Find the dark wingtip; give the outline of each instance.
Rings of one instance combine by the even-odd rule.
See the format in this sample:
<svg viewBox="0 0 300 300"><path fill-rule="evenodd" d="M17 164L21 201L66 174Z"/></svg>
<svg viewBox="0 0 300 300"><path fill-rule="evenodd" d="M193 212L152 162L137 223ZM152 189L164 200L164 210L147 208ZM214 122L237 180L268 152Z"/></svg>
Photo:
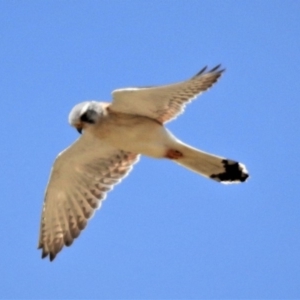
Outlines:
<svg viewBox="0 0 300 300"><path fill-rule="evenodd" d="M197 77L205 72L207 68L207 66L206 66L200 70L197 74L193 76L193 78Z"/></svg>
<svg viewBox="0 0 300 300"><path fill-rule="evenodd" d="M47 252L43 249L41 258L43 259L47 257L48 256L48 252Z"/></svg>
<svg viewBox="0 0 300 300"><path fill-rule="evenodd" d="M219 68L221 68L221 64L218 64L218 65L209 71L207 72L210 73L217 73L221 75L224 71L225 72L226 69L225 68L221 69Z"/></svg>
<svg viewBox="0 0 300 300"><path fill-rule="evenodd" d="M73 241L74 240L66 240L65 243L66 246L69 247L72 245Z"/></svg>
<svg viewBox="0 0 300 300"><path fill-rule="evenodd" d="M56 254L50 252L50 262L51 262L55 259L56 255Z"/></svg>
<svg viewBox="0 0 300 300"><path fill-rule="evenodd" d="M225 70L225 68L220 70L221 64L218 64L217 66L206 72L206 74L211 73L217 72L219 74L223 73ZM200 70L197 74L192 77L192 79L199 77L199 76L204 74L207 69L207 66L204 67L204 68Z"/></svg>
<svg viewBox="0 0 300 300"><path fill-rule="evenodd" d="M249 175L244 165L234 161L226 159L225 158L222 162L225 170L221 173L217 174L212 174L210 177L215 180L222 183L232 183L245 182L249 177Z"/></svg>
<svg viewBox="0 0 300 300"><path fill-rule="evenodd" d="M49 254L49 259L51 262L55 259L56 255L55 253L50 252L50 253L48 252L44 249L42 249L42 253L41 258L43 259L47 257L48 257Z"/></svg>
<svg viewBox="0 0 300 300"><path fill-rule="evenodd" d="M221 64L219 64L215 67L213 68L208 72L214 72L218 70L219 71L218 69L221 67Z"/></svg>

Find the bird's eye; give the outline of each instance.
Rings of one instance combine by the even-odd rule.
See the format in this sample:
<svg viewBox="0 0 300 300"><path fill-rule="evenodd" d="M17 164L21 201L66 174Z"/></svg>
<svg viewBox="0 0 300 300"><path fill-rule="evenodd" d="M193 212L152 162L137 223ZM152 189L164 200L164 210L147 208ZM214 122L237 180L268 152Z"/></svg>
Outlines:
<svg viewBox="0 0 300 300"><path fill-rule="evenodd" d="M80 120L83 122L94 124L95 122L94 118L93 117L95 113L92 111L89 110L87 111L83 114L81 115Z"/></svg>

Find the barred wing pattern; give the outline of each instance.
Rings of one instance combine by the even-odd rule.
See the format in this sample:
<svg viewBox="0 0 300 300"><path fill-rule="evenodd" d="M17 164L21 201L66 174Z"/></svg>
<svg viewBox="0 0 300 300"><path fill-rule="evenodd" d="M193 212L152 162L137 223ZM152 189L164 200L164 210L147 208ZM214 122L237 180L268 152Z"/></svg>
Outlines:
<svg viewBox="0 0 300 300"><path fill-rule="evenodd" d="M54 259L58 252L60 252L64 245L70 246L87 224L88 219L92 216L95 210L100 207L102 202L105 198L108 191L124 177L128 174L131 169L133 164L138 161L139 155L116 149L94 138L85 132L77 141L58 156L54 164L46 191L41 221L39 244L38 248L42 250L42 259L50 255L50 262Z"/></svg>
<svg viewBox="0 0 300 300"><path fill-rule="evenodd" d="M182 82L163 86L144 88L132 88L118 89L113 92L113 101L110 107L111 110L124 113L141 115L155 119L161 123L167 122L175 118L184 111L186 105L192 100L211 87L219 78L222 74L224 70L220 70L220 64L218 66L206 72L207 67L203 68L202 70L189 80Z"/></svg>

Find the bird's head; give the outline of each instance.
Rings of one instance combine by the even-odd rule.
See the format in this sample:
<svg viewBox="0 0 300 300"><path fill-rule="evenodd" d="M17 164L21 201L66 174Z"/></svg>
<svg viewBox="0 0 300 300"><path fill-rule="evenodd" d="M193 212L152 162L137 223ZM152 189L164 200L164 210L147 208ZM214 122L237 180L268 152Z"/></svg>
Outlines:
<svg viewBox="0 0 300 300"><path fill-rule="evenodd" d="M104 103L93 101L87 101L78 104L74 106L69 115L69 124L75 128L76 128L79 133L83 133L81 131L86 129L90 126L97 123L103 114L106 105Z"/></svg>

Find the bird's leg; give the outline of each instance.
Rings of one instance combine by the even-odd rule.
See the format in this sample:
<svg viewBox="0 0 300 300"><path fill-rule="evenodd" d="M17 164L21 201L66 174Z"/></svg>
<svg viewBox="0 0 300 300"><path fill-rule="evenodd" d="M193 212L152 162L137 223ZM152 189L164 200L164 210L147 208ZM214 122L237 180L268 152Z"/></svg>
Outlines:
<svg viewBox="0 0 300 300"><path fill-rule="evenodd" d="M168 150L166 154L166 158L173 159L178 159L182 157L183 155L180 151L172 149Z"/></svg>

